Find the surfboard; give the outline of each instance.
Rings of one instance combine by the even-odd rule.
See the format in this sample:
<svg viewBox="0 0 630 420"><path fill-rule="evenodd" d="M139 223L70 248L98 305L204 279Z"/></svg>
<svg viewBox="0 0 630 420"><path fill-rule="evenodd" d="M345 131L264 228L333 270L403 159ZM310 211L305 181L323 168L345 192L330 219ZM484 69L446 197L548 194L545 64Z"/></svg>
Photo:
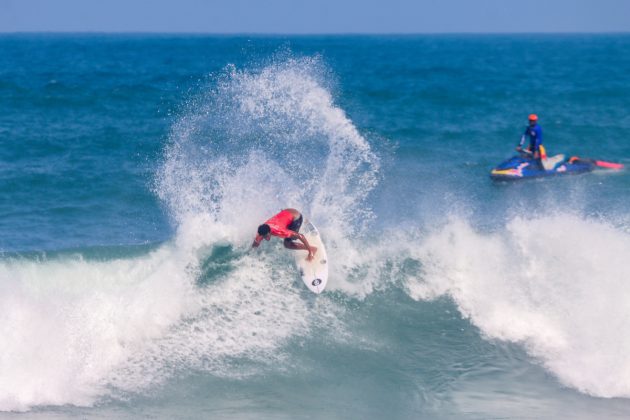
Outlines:
<svg viewBox="0 0 630 420"><path fill-rule="evenodd" d="M319 232L315 226L310 221L306 220L299 232L304 235L310 245L318 248L312 261L307 261L308 252L304 250L300 250L294 251L295 260L304 284L314 293L319 294L325 289L328 278L328 264L326 251Z"/></svg>

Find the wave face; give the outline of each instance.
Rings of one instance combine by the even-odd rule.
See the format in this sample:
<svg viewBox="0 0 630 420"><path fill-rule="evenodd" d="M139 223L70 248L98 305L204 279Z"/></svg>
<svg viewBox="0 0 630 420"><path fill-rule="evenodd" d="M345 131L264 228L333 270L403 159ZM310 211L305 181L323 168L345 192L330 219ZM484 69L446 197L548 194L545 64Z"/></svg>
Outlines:
<svg viewBox="0 0 630 420"><path fill-rule="evenodd" d="M630 276L629 171L608 172L506 185L489 181L488 170L511 154L527 114L539 113L549 152L628 162L630 44L627 36L272 37L0 35L0 262L0 412L27 411L29 416L135 418L139 415L238 418L593 418L630 417L629 341L623 332L630 312L626 282ZM291 255L277 239L249 249L258 224L285 207L296 207L317 225L327 246L331 275L326 292L315 297L301 283Z"/></svg>
<svg viewBox="0 0 630 420"><path fill-rule="evenodd" d="M428 237L423 243L418 255L423 264L424 276L406 282L409 293L415 299L433 299L446 294L455 301L460 312L479 328L485 337L522 344L526 350L567 386L588 394L601 397L630 397L630 381L626 380L629 366L626 356L630 343L620 333L630 314L626 281L630 276L630 266L626 257L630 251L630 234L601 221L586 219L570 214L557 214L530 220L518 217L510 221L505 228L495 234L479 234L464 220L453 220L442 230Z"/></svg>

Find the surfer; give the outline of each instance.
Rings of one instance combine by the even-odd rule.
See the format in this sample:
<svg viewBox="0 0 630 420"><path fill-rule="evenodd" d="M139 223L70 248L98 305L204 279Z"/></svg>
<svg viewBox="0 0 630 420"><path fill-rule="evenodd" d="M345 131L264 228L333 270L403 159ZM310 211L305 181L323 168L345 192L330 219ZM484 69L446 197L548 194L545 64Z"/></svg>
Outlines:
<svg viewBox="0 0 630 420"><path fill-rule="evenodd" d="M317 250L316 247L310 246L304 235L300 234L299 231L303 221L303 216L297 209L289 208L281 211L262 224L258 227L257 234L253 242L252 247L258 247L263 239L269 241L272 235L284 238L284 246L289 249L296 250L308 250L307 260L312 260ZM303 243L295 243L296 239Z"/></svg>
<svg viewBox="0 0 630 420"><path fill-rule="evenodd" d="M544 146L542 144L543 140L542 129L538 122L538 118L536 114L531 114L529 117L529 124L522 136L520 141L516 148L517 151L526 153L532 156L533 160L538 163L540 168L544 169L541 161L547 158ZM522 149L527 137L529 138L529 145L526 149Z"/></svg>

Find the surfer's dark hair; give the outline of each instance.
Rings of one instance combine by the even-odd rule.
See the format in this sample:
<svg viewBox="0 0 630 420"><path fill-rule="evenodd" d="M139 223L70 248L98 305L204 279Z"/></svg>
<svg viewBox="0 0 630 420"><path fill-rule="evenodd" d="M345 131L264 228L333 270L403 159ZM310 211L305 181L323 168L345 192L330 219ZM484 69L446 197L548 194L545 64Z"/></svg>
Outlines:
<svg viewBox="0 0 630 420"><path fill-rule="evenodd" d="M258 234L262 236L265 236L270 233L271 230L269 225L267 224L263 224L258 227Z"/></svg>

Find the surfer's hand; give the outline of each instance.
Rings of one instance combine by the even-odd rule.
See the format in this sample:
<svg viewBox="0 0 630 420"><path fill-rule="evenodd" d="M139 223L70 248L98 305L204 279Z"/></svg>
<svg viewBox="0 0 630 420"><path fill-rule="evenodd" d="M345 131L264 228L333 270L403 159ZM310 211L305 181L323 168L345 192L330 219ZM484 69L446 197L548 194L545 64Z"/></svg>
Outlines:
<svg viewBox="0 0 630 420"><path fill-rule="evenodd" d="M516 151L521 152L522 151L522 147L521 146L517 146L516 149Z"/></svg>

